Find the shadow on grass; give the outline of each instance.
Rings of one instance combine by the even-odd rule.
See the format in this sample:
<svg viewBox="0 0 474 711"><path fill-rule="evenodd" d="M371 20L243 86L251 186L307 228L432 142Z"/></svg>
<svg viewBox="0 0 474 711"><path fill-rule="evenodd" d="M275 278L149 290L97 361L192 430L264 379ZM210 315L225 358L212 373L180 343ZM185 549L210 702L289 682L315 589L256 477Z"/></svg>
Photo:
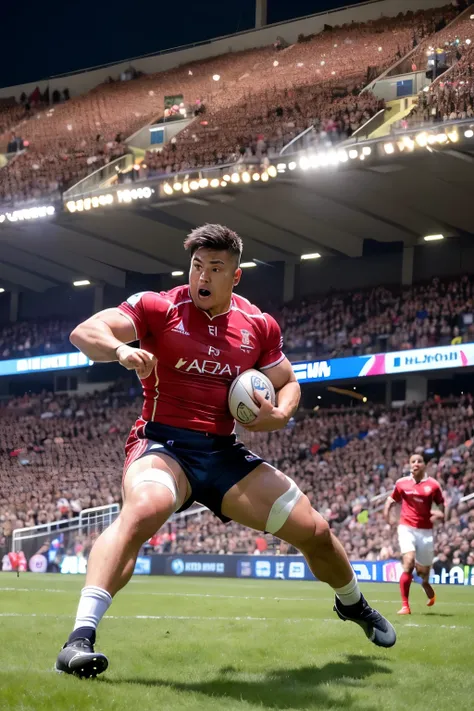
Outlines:
<svg viewBox="0 0 474 711"><path fill-rule="evenodd" d="M364 711L377 711L377 707L369 706L361 700L361 705L351 692L351 688L361 688L363 682L375 674L391 674L391 670L376 658L357 655L348 655L344 661L330 662L320 667L306 667L287 669L268 670L263 679L253 680L244 679L247 672L231 667L225 667L219 670L214 679L201 682L192 682L165 680L153 678L125 678L111 679L103 676L99 682L112 685L123 684L142 685L148 687L165 687L179 691L200 693L214 698L218 697L251 703L261 708L285 709L287 708L304 709L316 704L319 709L364 709ZM342 698L337 698L324 686L335 682L344 693Z"/></svg>
<svg viewBox="0 0 474 711"><path fill-rule="evenodd" d="M431 611L426 613L428 617L435 617L448 618L453 617L456 615L449 613L431 612Z"/></svg>

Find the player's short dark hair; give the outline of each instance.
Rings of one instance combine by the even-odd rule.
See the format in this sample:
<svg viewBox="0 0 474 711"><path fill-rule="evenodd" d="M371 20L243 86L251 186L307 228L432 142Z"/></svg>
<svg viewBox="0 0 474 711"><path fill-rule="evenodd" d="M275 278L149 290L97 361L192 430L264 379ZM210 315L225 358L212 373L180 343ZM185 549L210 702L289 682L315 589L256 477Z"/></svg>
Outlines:
<svg viewBox="0 0 474 711"><path fill-rule="evenodd" d="M412 453L409 458L410 459L414 456L418 456L422 458L424 464L426 464L426 459L423 453L416 452L412 452Z"/></svg>
<svg viewBox="0 0 474 711"><path fill-rule="evenodd" d="M199 248L221 251L227 251L236 257L237 264L239 265L243 249L242 239L233 231L225 226L217 224L206 224L193 230L187 237L184 242L185 249L191 252L191 258Z"/></svg>

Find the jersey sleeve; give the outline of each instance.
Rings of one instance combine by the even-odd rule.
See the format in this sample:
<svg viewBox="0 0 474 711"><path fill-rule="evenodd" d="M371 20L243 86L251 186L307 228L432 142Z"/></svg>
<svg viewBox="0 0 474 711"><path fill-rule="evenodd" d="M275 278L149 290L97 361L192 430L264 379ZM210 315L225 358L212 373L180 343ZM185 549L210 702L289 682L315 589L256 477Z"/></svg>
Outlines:
<svg viewBox="0 0 474 711"><path fill-rule="evenodd" d="M149 333L152 323L154 329L160 328L160 325L164 325L165 321L170 305L160 294L152 292L140 292L131 296L125 301L117 307L132 323L136 332L137 340L141 340Z"/></svg>
<svg viewBox="0 0 474 711"><path fill-rule="evenodd" d="M263 337L262 347L260 357L257 364L257 368L264 370L275 366L284 360L285 357L282 351L283 341L280 327L274 318L268 314L264 314L266 325L266 333Z"/></svg>
<svg viewBox="0 0 474 711"><path fill-rule="evenodd" d="M398 486L398 482L396 482L393 490L390 496L395 502L399 503L402 499L401 491Z"/></svg>

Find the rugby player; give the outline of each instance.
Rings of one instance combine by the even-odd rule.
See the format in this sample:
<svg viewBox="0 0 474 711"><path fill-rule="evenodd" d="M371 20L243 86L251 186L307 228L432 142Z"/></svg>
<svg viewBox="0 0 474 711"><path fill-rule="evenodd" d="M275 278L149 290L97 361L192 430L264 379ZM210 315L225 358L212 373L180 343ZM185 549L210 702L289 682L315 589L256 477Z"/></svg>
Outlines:
<svg viewBox="0 0 474 711"><path fill-rule="evenodd" d="M397 614L404 615L412 614L409 603L409 592L415 568L422 581L422 586L428 598L427 606L434 606L436 599L435 593L429 582L430 570L434 557L434 547L433 522L444 520L444 501L441 487L435 479L426 476L426 464L421 454L412 454L409 461L411 474L397 480L393 492L387 499L384 510L384 516L388 523L391 523L390 511L394 504L402 502L400 521L398 528L399 543L402 556L403 572L400 579L400 587L402 606ZM432 511L432 503L438 504L438 510Z"/></svg>
<svg viewBox="0 0 474 711"><path fill-rule="evenodd" d="M330 585L336 594L334 610L341 620L356 622L375 645L391 648L397 639L392 625L365 601L342 545L294 481L249 450L233 434L235 423L226 405L229 386L238 375L251 367L262 370L274 384L278 399L275 407L256 392L260 407L258 418L246 428L257 433L283 429L297 409L301 391L291 366L282 351L281 331L275 319L233 292L241 278L242 241L238 235L224 226L208 224L194 230L184 242L191 257L189 284L162 293L146 292L136 294L116 308L103 310L76 327L70 336L71 342L94 362L118 361L127 370L135 370L143 386L144 401L142 414L133 427L127 441L123 483L123 507L116 521L97 539L89 556L86 583L82 591L73 632L57 657L56 670L84 677L95 677L109 666L105 655L94 651L96 629L116 593L131 579L140 547L165 523L171 514L199 501L225 522L232 520L253 529L272 533L301 550L315 576ZM139 348L126 344L139 341Z"/></svg>

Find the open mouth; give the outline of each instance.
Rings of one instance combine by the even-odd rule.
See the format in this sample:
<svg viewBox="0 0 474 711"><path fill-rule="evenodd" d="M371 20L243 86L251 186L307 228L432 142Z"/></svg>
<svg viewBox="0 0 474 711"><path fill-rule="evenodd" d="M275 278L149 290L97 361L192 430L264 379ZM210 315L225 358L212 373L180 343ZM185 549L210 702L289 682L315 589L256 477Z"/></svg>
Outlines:
<svg viewBox="0 0 474 711"><path fill-rule="evenodd" d="M206 298L210 296L211 294L212 293L208 290L203 288L200 288L198 292L199 296L202 298Z"/></svg>

